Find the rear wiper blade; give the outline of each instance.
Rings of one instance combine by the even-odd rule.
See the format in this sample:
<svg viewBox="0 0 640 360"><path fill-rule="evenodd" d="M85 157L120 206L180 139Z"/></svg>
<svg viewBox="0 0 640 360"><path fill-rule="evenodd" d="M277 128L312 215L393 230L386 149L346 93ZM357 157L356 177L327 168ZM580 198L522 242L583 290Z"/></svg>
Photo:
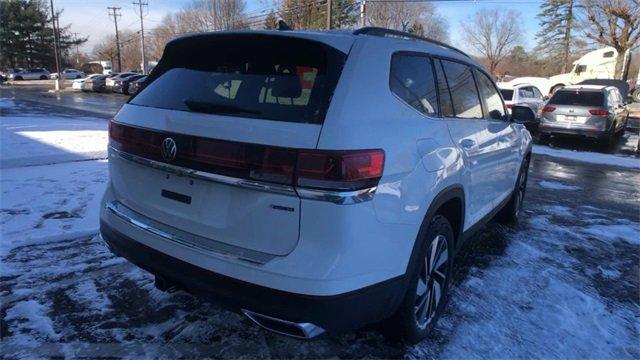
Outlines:
<svg viewBox="0 0 640 360"><path fill-rule="evenodd" d="M190 99L185 99L183 102L191 111L198 112L214 114L248 114L259 115L262 113L254 110L250 110L231 105L218 104Z"/></svg>

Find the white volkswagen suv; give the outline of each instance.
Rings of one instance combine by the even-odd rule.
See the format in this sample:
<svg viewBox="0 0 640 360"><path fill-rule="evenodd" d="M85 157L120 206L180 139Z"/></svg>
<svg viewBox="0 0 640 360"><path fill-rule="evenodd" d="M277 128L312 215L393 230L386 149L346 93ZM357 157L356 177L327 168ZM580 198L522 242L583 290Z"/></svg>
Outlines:
<svg viewBox="0 0 640 360"><path fill-rule="evenodd" d="M144 89L129 100L110 123L109 161L110 179L102 204L100 234L113 251L154 274L160 290L182 289L228 305L269 330L296 337L311 338L326 331L344 331L387 319L389 328L413 343L423 338L434 325L445 305L454 256L465 240L497 213L505 221L516 221L523 200L532 141L525 128L511 119L532 117L531 110L515 106L510 117L494 81L477 62L449 45L386 29L366 28L350 32L254 31L195 34L168 42L161 61L146 81Z"/></svg>

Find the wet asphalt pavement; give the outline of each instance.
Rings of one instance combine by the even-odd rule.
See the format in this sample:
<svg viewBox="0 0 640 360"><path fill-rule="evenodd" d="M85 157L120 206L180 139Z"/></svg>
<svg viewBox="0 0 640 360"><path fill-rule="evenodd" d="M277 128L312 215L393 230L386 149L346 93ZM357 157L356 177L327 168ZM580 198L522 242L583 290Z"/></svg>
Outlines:
<svg viewBox="0 0 640 360"><path fill-rule="evenodd" d="M7 84L0 86L0 98L17 98L21 100L33 101L54 106L83 111L88 111L95 116L106 117L112 117L120 108L125 103L129 97L124 95L111 93L72 92L67 85L67 91L58 93L47 92L54 87L50 84L35 84L23 83L16 85L9 85Z"/></svg>
<svg viewBox="0 0 640 360"><path fill-rule="evenodd" d="M490 222L458 255L449 306L431 337L416 346L395 343L380 335L378 326L344 334L330 334L313 341L302 341L271 334L256 327L248 319L182 292L164 293L154 288L152 276L110 253L96 236L88 236L15 248L3 258L0 285L2 353L8 357L58 356L121 357L254 357L353 358L357 357L408 358L639 358L640 275L640 170L593 164L533 155L522 221L512 228ZM24 304L34 308L51 333L35 334L33 322L7 313ZM30 93L25 99L35 100Z"/></svg>

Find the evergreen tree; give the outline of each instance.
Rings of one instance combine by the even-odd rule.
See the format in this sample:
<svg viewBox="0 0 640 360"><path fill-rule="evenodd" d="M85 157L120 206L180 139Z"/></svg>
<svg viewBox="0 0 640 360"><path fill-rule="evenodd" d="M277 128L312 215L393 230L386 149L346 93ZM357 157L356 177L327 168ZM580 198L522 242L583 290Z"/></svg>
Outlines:
<svg viewBox="0 0 640 360"><path fill-rule="evenodd" d="M570 58L572 47L572 32L574 28L575 16L575 9L576 5L575 0L544 0L540 7L540 13L537 15L541 29L536 35L538 42L536 49L547 56L558 58L562 64L561 71L563 73L567 72L570 62Z"/></svg>
<svg viewBox="0 0 640 360"><path fill-rule="evenodd" d="M55 67L54 42L54 33L51 21L50 10L42 0L1 0L0 5L0 67L45 67L52 71ZM69 31L69 26L59 28L60 37L61 59L69 54L69 50L77 44L81 44L87 41L87 38L73 40Z"/></svg>
<svg viewBox="0 0 640 360"><path fill-rule="evenodd" d="M278 25L277 21L278 21L277 17L276 16L272 10L265 18L264 23L264 28L268 30L276 29Z"/></svg>

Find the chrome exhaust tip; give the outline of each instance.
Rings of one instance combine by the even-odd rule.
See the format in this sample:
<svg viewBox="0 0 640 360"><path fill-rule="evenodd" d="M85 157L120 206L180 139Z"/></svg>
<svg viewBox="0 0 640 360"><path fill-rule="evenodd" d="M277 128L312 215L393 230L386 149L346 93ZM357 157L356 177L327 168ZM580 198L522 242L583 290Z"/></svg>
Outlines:
<svg viewBox="0 0 640 360"><path fill-rule="evenodd" d="M311 323L296 323L253 312L242 308L242 313L255 323L261 327L272 332L300 339L311 339L325 333L324 329Z"/></svg>

